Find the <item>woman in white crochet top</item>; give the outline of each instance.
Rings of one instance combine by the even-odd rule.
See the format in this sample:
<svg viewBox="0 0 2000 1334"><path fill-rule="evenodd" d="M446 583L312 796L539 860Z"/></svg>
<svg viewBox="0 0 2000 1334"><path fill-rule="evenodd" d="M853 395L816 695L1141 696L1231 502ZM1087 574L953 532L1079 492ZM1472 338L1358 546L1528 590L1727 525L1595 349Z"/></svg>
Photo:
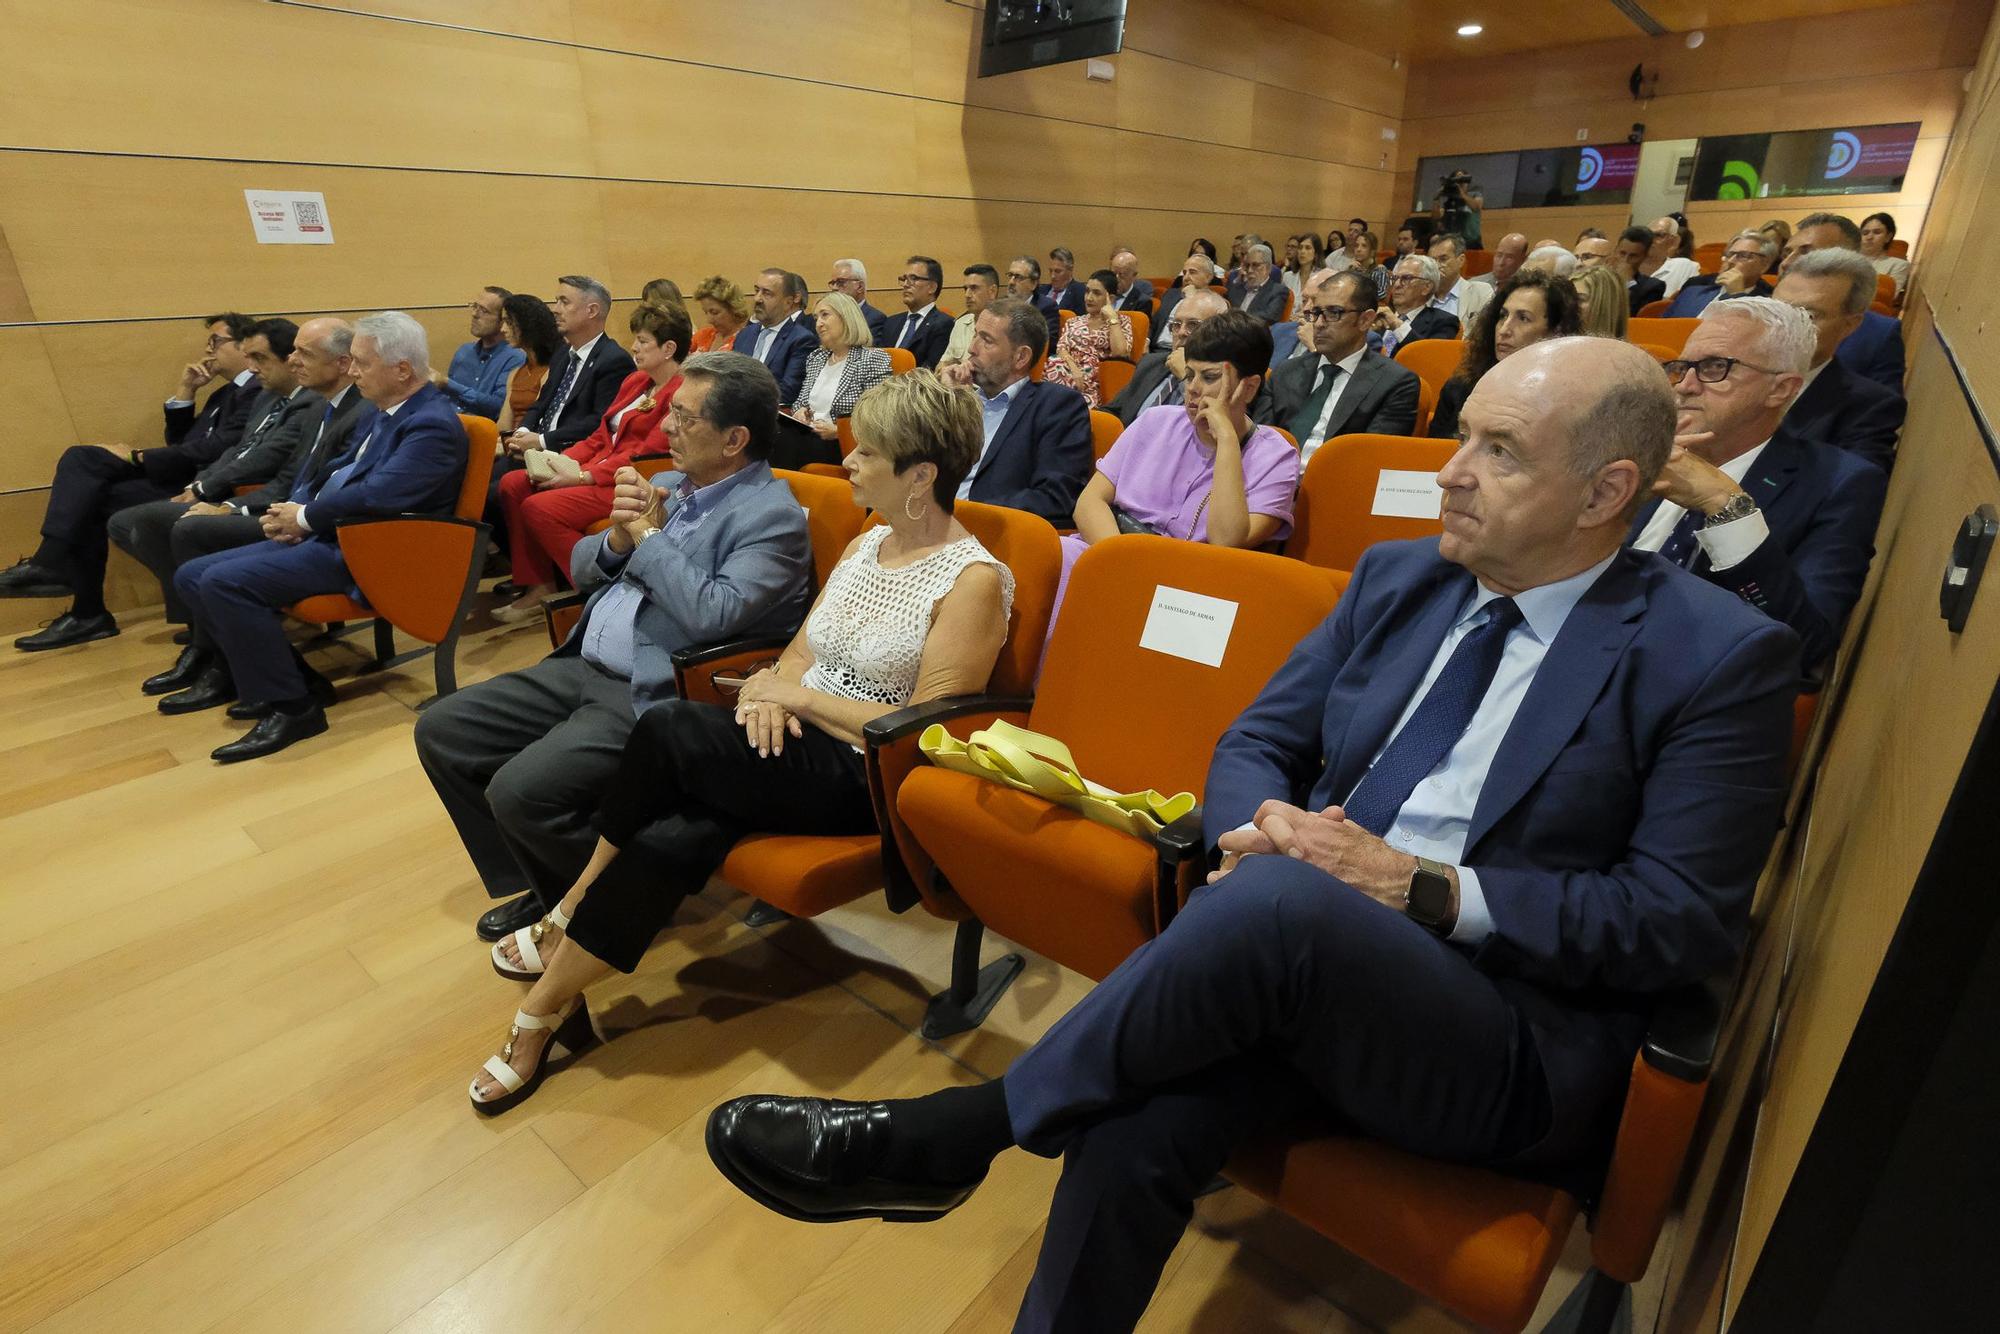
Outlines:
<svg viewBox="0 0 2000 1334"><path fill-rule="evenodd" d="M951 514L957 490L984 448L981 410L972 393L921 370L876 384L860 397L852 417L856 446L845 462L856 503L886 520L850 543L799 631L775 665L749 678L732 707L683 701L659 703L641 717L623 752L618 778L592 820L600 836L590 861L548 921L553 925L523 959L513 937L495 947L494 966L506 976L533 982L502 1052L490 1060L469 1087L474 1108L490 1115L529 1097L547 1072L598 1041L581 991L614 969L630 973L687 894L699 891L738 839L752 832L848 834L876 829L861 748L865 724L904 706L985 689L1006 636L1015 579Z"/></svg>

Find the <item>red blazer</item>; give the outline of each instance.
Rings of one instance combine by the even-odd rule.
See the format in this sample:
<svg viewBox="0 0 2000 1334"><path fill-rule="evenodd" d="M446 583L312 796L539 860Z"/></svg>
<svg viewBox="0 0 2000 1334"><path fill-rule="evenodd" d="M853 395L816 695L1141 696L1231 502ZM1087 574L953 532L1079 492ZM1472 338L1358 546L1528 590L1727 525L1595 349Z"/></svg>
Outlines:
<svg viewBox="0 0 2000 1334"><path fill-rule="evenodd" d="M682 382L678 375L660 387L651 409L627 414L614 434L611 424L618 413L653 386L649 374L637 370L623 381L593 434L563 452L581 466L596 486L611 487L618 468L630 465L636 455L666 452L668 445L662 428L674 394Z"/></svg>

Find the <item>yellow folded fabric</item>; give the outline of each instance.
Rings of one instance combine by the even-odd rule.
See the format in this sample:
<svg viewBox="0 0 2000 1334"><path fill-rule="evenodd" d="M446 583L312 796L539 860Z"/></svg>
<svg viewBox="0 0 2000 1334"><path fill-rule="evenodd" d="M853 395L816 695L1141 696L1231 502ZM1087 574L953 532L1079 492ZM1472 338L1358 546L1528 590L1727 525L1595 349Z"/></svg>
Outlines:
<svg viewBox="0 0 2000 1334"><path fill-rule="evenodd" d="M919 737L919 750L936 765L1025 792L1066 807L1098 823L1138 837L1147 837L1193 810L1197 803L1193 794L1184 792L1169 797L1154 791L1119 793L1081 776L1067 747L1060 741L998 719L991 726L975 731L963 741L950 734L942 724L929 725Z"/></svg>

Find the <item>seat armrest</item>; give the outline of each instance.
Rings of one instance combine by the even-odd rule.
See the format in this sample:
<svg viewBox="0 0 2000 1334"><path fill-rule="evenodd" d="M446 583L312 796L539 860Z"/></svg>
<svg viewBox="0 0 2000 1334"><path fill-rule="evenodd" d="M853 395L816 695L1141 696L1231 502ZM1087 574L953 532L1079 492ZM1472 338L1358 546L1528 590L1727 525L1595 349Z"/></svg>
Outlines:
<svg viewBox="0 0 2000 1334"><path fill-rule="evenodd" d="M890 712L868 722L864 728L864 739L870 749L918 735L931 724L955 720L971 714L1024 715L1032 710L1033 696L965 695L945 697Z"/></svg>
<svg viewBox="0 0 2000 1334"><path fill-rule="evenodd" d="M677 693L681 699L726 704L735 691L715 681L718 675L747 674L761 665L776 660L792 640L788 637L782 639L768 638L744 639L682 649L672 654Z"/></svg>
<svg viewBox="0 0 2000 1334"><path fill-rule="evenodd" d="M1706 1079L1712 1067L1722 1022L1733 996L1736 978L1732 975L1663 995L1655 1004L1642 1050L1645 1063L1664 1074L1689 1082Z"/></svg>
<svg viewBox="0 0 2000 1334"><path fill-rule="evenodd" d="M1199 805L1152 836L1157 866L1155 904L1156 931L1163 931L1195 889L1205 882L1207 866L1202 807Z"/></svg>
<svg viewBox="0 0 2000 1334"><path fill-rule="evenodd" d="M571 593L546 599L540 604L552 649L560 648L581 618L582 609L588 601L587 594Z"/></svg>

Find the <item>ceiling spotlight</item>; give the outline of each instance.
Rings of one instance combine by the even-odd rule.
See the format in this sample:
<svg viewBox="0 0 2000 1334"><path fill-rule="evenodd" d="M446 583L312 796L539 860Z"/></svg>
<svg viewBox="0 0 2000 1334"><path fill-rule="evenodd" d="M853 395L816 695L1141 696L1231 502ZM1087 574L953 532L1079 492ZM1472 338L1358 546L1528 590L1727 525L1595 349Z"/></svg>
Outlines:
<svg viewBox="0 0 2000 1334"><path fill-rule="evenodd" d="M1457 34L1463 37L1471 37L1476 36L1483 32L1483 25L1475 22L1458 25Z"/></svg>

